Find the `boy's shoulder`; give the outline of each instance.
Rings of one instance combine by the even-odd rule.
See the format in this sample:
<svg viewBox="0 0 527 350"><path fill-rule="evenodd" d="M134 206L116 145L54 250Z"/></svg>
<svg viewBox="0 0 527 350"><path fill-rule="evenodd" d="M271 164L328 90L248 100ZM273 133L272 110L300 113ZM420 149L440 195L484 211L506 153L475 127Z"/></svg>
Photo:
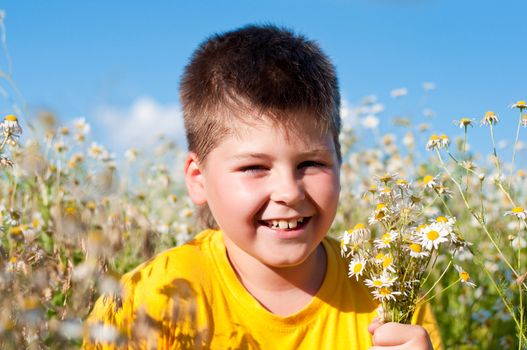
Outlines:
<svg viewBox="0 0 527 350"><path fill-rule="evenodd" d="M211 252L212 246L219 238L220 232L212 230L205 230L183 245L168 249L160 253L146 261L124 275L121 280L124 286L128 288L139 289L145 289L140 287L146 287L149 291L158 286L168 285L172 283L176 280L187 280L191 282L205 283L207 279L207 274L208 268L211 263Z"/></svg>

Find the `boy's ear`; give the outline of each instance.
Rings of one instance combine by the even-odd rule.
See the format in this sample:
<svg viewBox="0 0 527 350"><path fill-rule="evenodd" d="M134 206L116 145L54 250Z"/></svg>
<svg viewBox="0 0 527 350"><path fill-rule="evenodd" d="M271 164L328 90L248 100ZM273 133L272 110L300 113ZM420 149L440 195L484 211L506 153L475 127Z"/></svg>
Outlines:
<svg viewBox="0 0 527 350"><path fill-rule="evenodd" d="M193 152L189 152L186 159L184 167L185 176L185 180L188 192L192 200L195 204L200 205L204 204L207 202L205 189L203 175L201 168L198 161L197 155Z"/></svg>

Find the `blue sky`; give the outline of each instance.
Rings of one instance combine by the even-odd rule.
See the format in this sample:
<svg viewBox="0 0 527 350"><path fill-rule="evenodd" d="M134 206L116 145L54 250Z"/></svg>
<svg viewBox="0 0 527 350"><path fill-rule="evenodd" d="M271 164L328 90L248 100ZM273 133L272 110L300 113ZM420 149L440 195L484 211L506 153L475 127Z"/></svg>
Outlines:
<svg viewBox="0 0 527 350"><path fill-rule="evenodd" d="M527 1L383 0L319 0L215 1L207 0L185 1L37 1L3 0L0 5L6 14L7 43L12 61L12 77L29 108L29 118L41 108L52 109L64 122L83 115L92 125L92 138L119 150L129 147L140 137L148 138L160 130L181 136L181 123L173 121L178 118L178 84L181 73L189 57L200 42L212 33L232 29L248 23L272 23L288 27L317 41L333 60L337 68L343 98L351 107L367 95L375 94L386 109L380 114L382 131L391 131L389 120L394 115L411 115L415 122L431 122L433 132L455 135L460 132L451 121L463 117L480 118L488 109L497 112L502 120L497 138L513 138L517 113L507 107L513 102L527 99L527 19ZM408 88L408 95L401 99L390 98L390 90L401 87ZM436 87L423 102L423 82L433 82ZM422 114L423 107L434 109L436 116L428 120ZM473 132L475 138L487 138L487 131L476 127ZM0 113L10 113L10 104L2 99ZM3 57L0 68L6 71L8 62Z"/></svg>

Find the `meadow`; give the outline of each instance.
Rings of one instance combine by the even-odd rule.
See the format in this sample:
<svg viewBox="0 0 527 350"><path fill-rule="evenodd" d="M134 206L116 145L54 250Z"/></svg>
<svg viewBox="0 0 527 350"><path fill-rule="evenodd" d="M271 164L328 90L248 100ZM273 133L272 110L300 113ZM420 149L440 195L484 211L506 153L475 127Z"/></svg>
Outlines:
<svg viewBox="0 0 527 350"><path fill-rule="evenodd" d="M18 109L0 119L0 349L79 348L83 336L95 336L111 341L120 337L115 329L91 329L84 322L96 299L103 293L118 293L120 276L164 249L185 243L201 230L194 219L196 209L187 197L182 175L182 166L185 153L169 135L160 137L151 149L128 149L121 159L97 142L86 119L79 118L62 125L52 113L43 111L22 120ZM527 349L526 283L527 269L527 170L521 141L527 125L527 104L523 101L511 102L506 115L498 116L490 111L478 117L447 121L460 126L458 135L435 134L426 123L417 123L406 117L391 118L380 102L370 96L354 105L355 124L345 126L340 138L343 149L340 206L330 234L340 240L358 224L371 230L370 244L387 233L373 224L380 219L379 198L393 195L392 208L383 209L382 215L395 217L408 210L425 223L441 217L449 218L456 243L451 248L429 252L434 268L428 272L424 286L440 327L446 349ZM512 150L502 154L493 135L503 119L517 120L517 128L510 137ZM470 150L471 134L476 127L487 130L487 154ZM380 121L393 124L397 132L382 134L372 132ZM411 186L414 194L404 204L397 196L397 192ZM404 98L405 89L392 91L393 98ZM1 76L11 85L9 73Z"/></svg>

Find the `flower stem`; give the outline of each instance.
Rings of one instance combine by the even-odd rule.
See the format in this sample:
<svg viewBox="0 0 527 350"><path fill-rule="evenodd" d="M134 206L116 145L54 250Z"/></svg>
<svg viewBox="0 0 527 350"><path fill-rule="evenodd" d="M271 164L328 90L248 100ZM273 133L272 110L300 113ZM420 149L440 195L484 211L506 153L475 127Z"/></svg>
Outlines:
<svg viewBox="0 0 527 350"><path fill-rule="evenodd" d="M514 164L516 151L516 147L518 142L519 137L519 133L521 124L522 116L522 110L520 107L520 117L519 117L517 129L515 141L513 147L512 159L511 164L511 168L510 173L508 186L510 191L512 181L512 177L514 168Z"/></svg>
<svg viewBox="0 0 527 350"><path fill-rule="evenodd" d="M506 264L511 271L512 271L516 278L520 276L519 274L506 257L503 253L494 239L490 233L486 225L482 220L482 219L475 214L472 208L468 202L465 196L462 188L460 184L452 175L446 166L441 156L440 152L436 149L437 154L441 164L451 179L455 184L461 196L466 207L474 218L475 218L482 227L495 248L498 252L501 258ZM526 288L525 283L523 283Z"/></svg>
<svg viewBox="0 0 527 350"><path fill-rule="evenodd" d="M447 266L442 273L435 283L432 286L424 295L417 300L416 305L420 303L435 287L440 281L446 273L452 263L452 260L450 260ZM452 286L449 286L445 289L441 291L443 291L451 287ZM426 300L426 301L430 300L430 298ZM436 296L434 295L439 294L437 293L433 295ZM456 283L458 282L457 280Z"/></svg>

